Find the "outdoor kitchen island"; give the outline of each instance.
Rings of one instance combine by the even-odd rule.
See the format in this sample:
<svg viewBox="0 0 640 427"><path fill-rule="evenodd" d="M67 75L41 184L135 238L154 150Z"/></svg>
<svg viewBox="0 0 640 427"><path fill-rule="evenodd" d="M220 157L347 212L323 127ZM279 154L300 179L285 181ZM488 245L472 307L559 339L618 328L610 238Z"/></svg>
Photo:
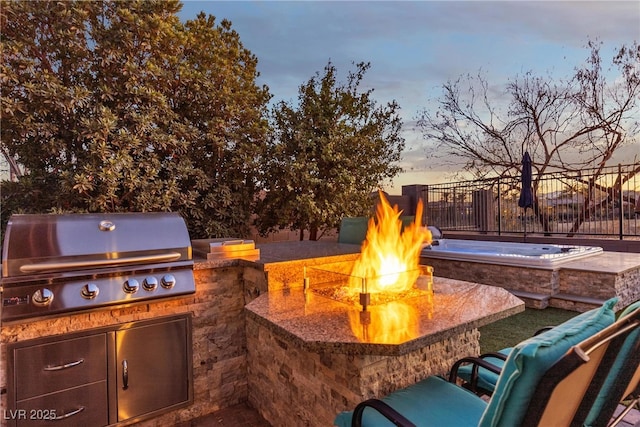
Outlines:
<svg viewBox="0 0 640 427"><path fill-rule="evenodd" d="M156 427L171 425L189 425L190 421L248 400L273 425L330 425L337 411L351 407L360 396L369 396L403 386L430 373L444 373L457 357L478 352L478 327L523 310L524 305L501 289L436 278L432 311L426 310L424 337L399 345L373 346L345 336L348 323L338 327L345 315L345 308L337 302L305 304L302 290L305 267L333 262L347 262L357 259L360 248L356 245L307 241L260 244L261 256L258 261L232 259L214 260L194 258L195 293L178 298L162 299L73 313L25 322L3 322L0 327L0 426L13 425L14 412L8 412L8 390L11 382L7 363L8 347L33 339L64 337L71 334L114 328L140 321L154 321L172 316L189 315L192 319L193 404L141 421L135 426ZM318 327L318 314L301 315L305 309L322 310L335 307L339 316L330 323L322 321L314 335L323 339L308 338L300 328L289 329L293 320L315 320L316 324L301 322L300 327ZM443 293L447 286L466 290L466 297ZM330 336L340 337L342 344L331 343ZM58 420L57 425L74 425L70 419L68 424ZM148 352L146 359L154 361L154 355Z"/></svg>
<svg viewBox="0 0 640 427"><path fill-rule="evenodd" d="M339 411L354 408L357 403L368 398L381 396L434 374L445 374L454 362L461 357L479 353L479 327L525 310L524 303L502 288L437 277L437 270L433 282L434 296L421 295L368 308L368 313L362 313L359 307L325 297L304 287L305 267L336 261L328 254L335 253L342 261L355 258L349 255L349 247L358 252L358 246L321 242L287 242L261 245L261 259L255 265L264 268L268 290L246 305L247 373L249 403L272 425L290 425L329 426ZM405 313L406 319L399 321L394 317ZM394 305L385 311L383 305Z"/></svg>

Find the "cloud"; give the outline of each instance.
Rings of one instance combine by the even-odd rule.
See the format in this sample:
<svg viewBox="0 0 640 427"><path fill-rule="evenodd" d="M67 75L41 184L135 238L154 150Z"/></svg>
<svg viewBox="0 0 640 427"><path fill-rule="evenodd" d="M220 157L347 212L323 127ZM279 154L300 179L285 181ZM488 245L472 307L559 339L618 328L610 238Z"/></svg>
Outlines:
<svg viewBox="0 0 640 427"><path fill-rule="evenodd" d="M481 69L489 82L493 96L502 97L505 84L511 79L529 70L558 79L567 77L590 56L585 44L590 40L603 41L602 60L609 63L614 48L640 40L640 2L633 1L299 1L291 2L271 1L257 2L235 1L186 1L181 14L183 20L193 18L200 11L231 21L245 47L258 57L259 83L269 86L274 102L282 100L296 102L298 87L323 69L329 60L335 65L342 81L357 62L372 62L363 82L363 88L374 88L374 99L381 103L397 100L401 109L407 143L406 164L418 168L421 161L419 154L420 136L412 122L421 109L434 108L433 99L439 97L441 85L464 74L477 74Z"/></svg>
<svg viewBox="0 0 640 427"><path fill-rule="evenodd" d="M543 70L555 67L570 71L576 64L557 65L566 57L581 51L586 59L585 43L590 37L619 44L637 35L640 20L637 2L627 2L464 1L420 2L186 2L183 16L201 8L217 17L230 19L246 47L257 55L262 79L272 90L276 98L290 99L296 95L297 87L323 68L330 59L345 75L352 62L369 61L373 64L366 81L379 93L392 92L401 81L428 87L434 87L465 72L473 72L482 67L489 69L500 79L531 68Z"/></svg>

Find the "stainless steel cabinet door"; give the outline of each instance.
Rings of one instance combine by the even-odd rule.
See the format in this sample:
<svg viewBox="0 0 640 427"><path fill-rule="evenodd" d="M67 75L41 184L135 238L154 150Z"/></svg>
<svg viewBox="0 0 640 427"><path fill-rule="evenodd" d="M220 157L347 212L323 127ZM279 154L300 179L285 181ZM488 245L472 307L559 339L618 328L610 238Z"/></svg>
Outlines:
<svg viewBox="0 0 640 427"><path fill-rule="evenodd" d="M191 376L189 359L192 353L188 350L190 329L186 318L174 320L115 331L116 366L117 382L117 406L118 422L141 416L187 402L190 398Z"/></svg>

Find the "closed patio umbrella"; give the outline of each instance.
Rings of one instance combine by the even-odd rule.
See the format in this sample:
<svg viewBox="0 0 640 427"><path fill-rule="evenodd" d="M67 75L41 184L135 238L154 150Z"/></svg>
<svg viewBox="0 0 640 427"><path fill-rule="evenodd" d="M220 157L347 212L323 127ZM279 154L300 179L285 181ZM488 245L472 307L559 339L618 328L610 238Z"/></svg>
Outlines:
<svg viewBox="0 0 640 427"><path fill-rule="evenodd" d="M528 152L525 152L522 160L521 191L518 203L518 207L524 208L524 238L526 241L526 209L534 206L534 200L532 186L532 163L531 158Z"/></svg>

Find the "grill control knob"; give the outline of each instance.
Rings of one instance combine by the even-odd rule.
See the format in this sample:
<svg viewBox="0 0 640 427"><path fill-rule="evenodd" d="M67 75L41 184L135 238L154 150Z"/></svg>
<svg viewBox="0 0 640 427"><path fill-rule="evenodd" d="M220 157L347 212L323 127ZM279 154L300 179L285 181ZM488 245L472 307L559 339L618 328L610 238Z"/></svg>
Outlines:
<svg viewBox="0 0 640 427"><path fill-rule="evenodd" d="M134 279L129 279L124 282L123 287L124 292L129 293L133 293L137 292L139 288L139 284L138 280Z"/></svg>
<svg viewBox="0 0 640 427"><path fill-rule="evenodd" d="M162 287L168 289L172 288L175 285L176 281L175 277L171 274L165 274L162 278L161 283Z"/></svg>
<svg viewBox="0 0 640 427"><path fill-rule="evenodd" d="M94 299L99 293L99 289L97 285L93 283L89 283L84 285L81 291L81 294L83 298L88 299Z"/></svg>
<svg viewBox="0 0 640 427"><path fill-rule="evenodd" d="M54 296L50 290L46 288L42 288L37 290L32 296L32 301L34 305L40 307L44 307L50 305L53 300Z"/></svg>
<svg viewBox="0 0 640 427"><path fill-rule="evenodd" d="M144 279L142 287L147 291L152 291L156 289L158 284L158 282L156 278L152 276L149 276Z"/></svg>

